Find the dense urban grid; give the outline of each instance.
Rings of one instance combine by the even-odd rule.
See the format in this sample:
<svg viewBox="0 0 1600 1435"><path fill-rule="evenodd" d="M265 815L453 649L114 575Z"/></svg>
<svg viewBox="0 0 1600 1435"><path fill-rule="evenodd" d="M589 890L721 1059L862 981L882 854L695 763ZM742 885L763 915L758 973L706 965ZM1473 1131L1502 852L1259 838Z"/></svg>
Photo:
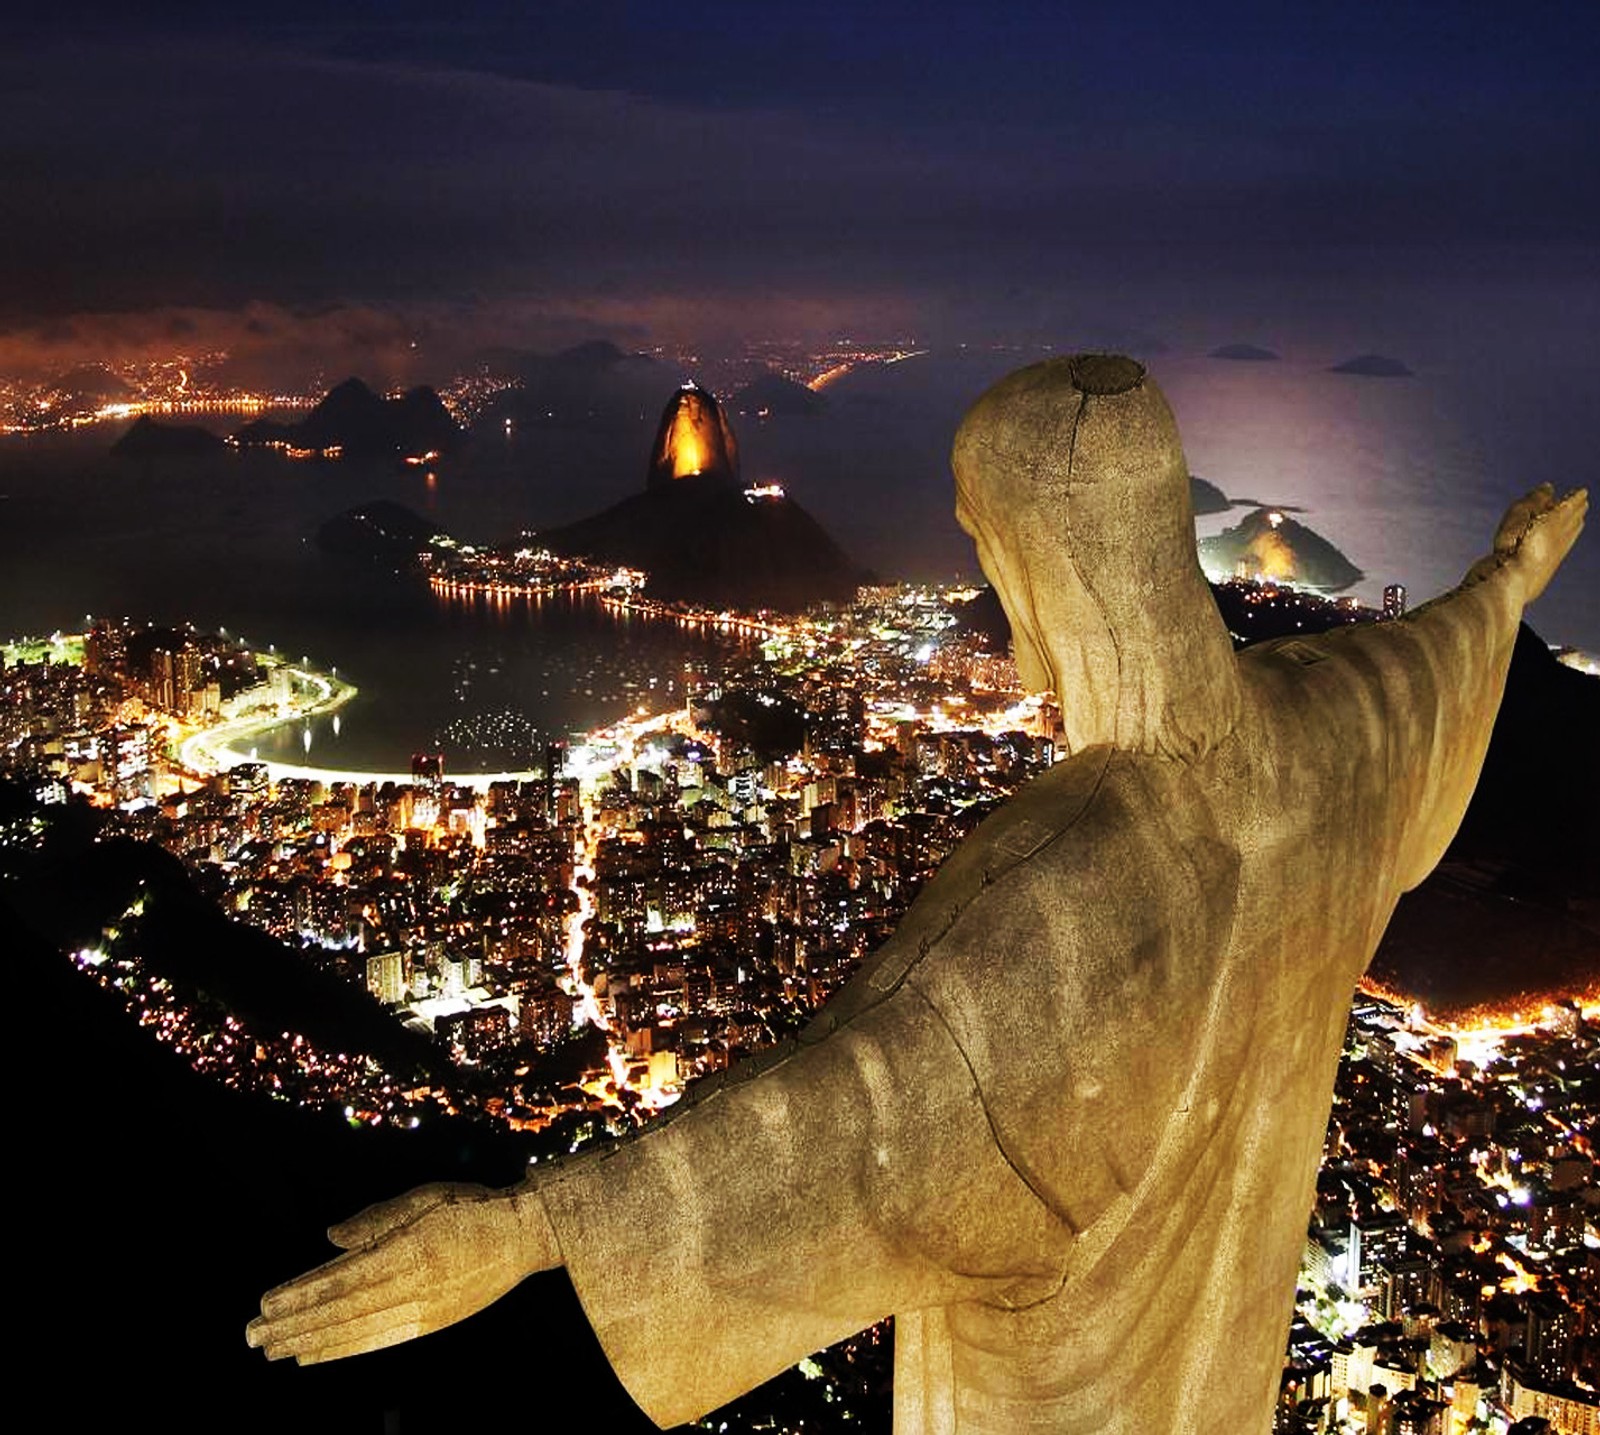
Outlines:
<svg viewBox="0 0 1600 1435"><path fill-rule="evenodd" d="M657 621L746 627L743 653L674 677L686 700L547 747L542 766L520 773L453 775L438 754L417 753L407 774L337 773L251 761L249 735L337 707L355 691L348 682L215 633L101 619L85 634L11 643L0 672L0 764L39 804L0 833L15 852L36 841L45 811L87 802L99 813L101 840L128 835L167 848L222 911L295 949L304 962L371 994L433 1055L429 1064L345 1051L300 1032L253 1029L223 1005L147 967L141 897L66 955L195 1066L234 1087L342 1111L353 1122L412 1127L445 1111L502 1123L524 1134L534 1160L626 1134L705 1076L794 1032L894 928L926 878L988 811L1055 759L1053 709L1022 694L1012 663L963 618L973 590L867 587L852 606L788 620L649 604L635 575L608 576L533 553L440 553L430 576L443 601L527 601L560 586ZM1284 1374L1279 1430L1442 1435L1482 1431L1600 1433L1600 1195L1593 1147L1600 1108L1600 1025L1574 1003L1451 1029L1370 993L1353 1007ZM875 1329L800 1371L847 1412L881 1365L884 1333ZM1230 596L1240 614L1323 601L1242 582ZM1371 618L1347 606L1320 618Z"/></svg>

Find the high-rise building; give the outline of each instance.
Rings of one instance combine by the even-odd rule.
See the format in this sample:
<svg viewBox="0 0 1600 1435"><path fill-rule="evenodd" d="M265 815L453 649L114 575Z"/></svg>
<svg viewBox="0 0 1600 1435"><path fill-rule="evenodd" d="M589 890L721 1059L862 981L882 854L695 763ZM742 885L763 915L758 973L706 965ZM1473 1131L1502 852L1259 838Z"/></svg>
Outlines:
<svg viewBox="0 0 1600 1435"><path fill-rule="evenodd" d="M1506 1362L1501 1375L1500 1400L1507 1416L1515 1422L1532 1417L1543 1417L1565 1435L1600 1435L1600 1398L1583 1388L1546 1380L1528 1371L1513 1359Z"/></svg>
<svg viewBox="0 0 1600 1435"><path fill-rule="evenodd" d="M97 676L108 676L120 673L126 660L126 635L122 628L107 620L100 620L91 627L85 645L85 666L88 672Z"/></svg>
<svg viewBox="0 0 1600 1435"><path fill-rule="evenodd" d="M521 1032L542 1046L564 1040L576 1022L573 997L551 987L523 994L520 1010Z"/></svg>
<svg viewBox="0 0 1600 1435"><path fill-rule="evenodd" d="M1382 616L1386 619L1397 619L1406 613L1407 591L1403 584L1395 583L1386 586L1383 591L1382 608Z"/></svg>
<svg viewBox="0 0 1600 1435"><path fill-rule="evenodd" d="M406 993L404 956L398 950L368 956L366 963L366 982L369 992L379 1001L390 1006L398 1005L404 1001Z"/></svg>
<svg viewBox="0 0 1600 1435"><path fill-rule="evenodd" d="M142 725L118 725L107 729L100 737L100 754L102 778L116 804L150 797L150 730Z"/></svg>
<svg viewBox="0 0 1600 1435"><path fill-rule="evenodd" d="M1558 1382L1571 1377L1569 1353L1578 1328L1577 1313L1554 1292L1541 1290L1529 1293L1525 1299L1527 1326L1525 1342L1526 1367L1531 1374L1547 1381Z"/></svg>

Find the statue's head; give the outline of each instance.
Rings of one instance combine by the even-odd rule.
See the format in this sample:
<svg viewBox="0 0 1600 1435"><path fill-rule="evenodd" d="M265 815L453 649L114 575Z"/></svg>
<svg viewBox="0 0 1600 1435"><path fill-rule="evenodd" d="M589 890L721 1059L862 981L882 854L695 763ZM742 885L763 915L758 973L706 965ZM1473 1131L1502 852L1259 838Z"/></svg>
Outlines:
<svg viewBox="0 0 1600 1435"><path fill-rule="evenodd" d="M953 449L958 521L976 541L980 561L1010 619L1019 671L1029 690L1054 690L1061 707L1065 742L1072 752L1105 742L1125 749L1190 759L1208 750L1234 723L1239 705L1232 647L1198 564L1188 474L1171 410L1141 365L1120 355L1084 354L1045 361L1012 374L988 390L967 413Z"/></svg>

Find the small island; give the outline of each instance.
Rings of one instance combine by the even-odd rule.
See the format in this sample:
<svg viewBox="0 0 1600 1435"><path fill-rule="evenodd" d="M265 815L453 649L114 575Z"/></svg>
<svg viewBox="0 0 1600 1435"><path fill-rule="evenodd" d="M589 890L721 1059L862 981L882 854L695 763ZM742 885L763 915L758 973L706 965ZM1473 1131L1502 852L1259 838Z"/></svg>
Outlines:
<svg viewBox="0 0 1600 1435"><path fill-rule="evenodd" d="M1208 358L1241 362L1264 362L1279 361L1280 355L1276 352L1267 348L1244 342L1226 343L1211 350L1208 354Z"/></svg>
<svg viewBox="0 0 1600 1435"><path fill-rule="evenodd" d="M296 459L341 460L348 462L399 462L422 467L459 448L466 436L433 389L422 385L395 397L381 397L359 379L352 377L329 391L304 418L290 424L260 418L240 428L229 441L239 449L266 448Z"/></svg>
<svg viewBox="0 0 1600 1435"><path fill-rule="evenodd" d="M132 425L111 447L112 456L139 461L200 458L220 452L226 447L223 439L202 426L161 424L144 413Z"/></svg>
<svg viewBox="0 0 1600 1435"><path fill-rule="evenodd" d="M1395 358L1375 353L1366 353L1349 358L1338 364L1331 366L1330 372L1368 377L1385 378L1408 377L1413 376L1413 371L1403 362Z"/></svg>

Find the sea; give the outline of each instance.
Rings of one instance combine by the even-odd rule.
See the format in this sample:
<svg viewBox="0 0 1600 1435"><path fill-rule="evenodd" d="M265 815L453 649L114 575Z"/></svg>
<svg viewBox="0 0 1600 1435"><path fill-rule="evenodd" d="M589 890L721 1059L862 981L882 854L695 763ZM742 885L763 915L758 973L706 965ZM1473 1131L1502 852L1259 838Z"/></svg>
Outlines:
<svg viewBox="0 0 1600 1435"><path fill-rule="evenodd" d="M315 530L342 509L380 497L402 502L467 542L506 542L612 503L643 483L654 413L615 430L548 427L478 438L465 458L433 471L376 472L255 454L141 464L109 456L124 424L0 439L0 635L80 631L94 614L216 629L337 672L361 690L338 714L261 739L260 756L352 769L403 770L413 752L442 748L456 772L538 765L545 744L638 710L682 703L685 682L709 682L748 648L653 619L617 615L586 599L442 600L415 577L320 550ZM1365 573L1351 593L1376 604L1386 583L1403 582L1414 604L1448 589L1489 545L1499 514L1518 494L1546 479L1562 490L1589 478L1591 400L1600 372L1579 367L1519 379L1446 364L1399 379L1340 374L1315 361L1240 362L1164 353L1149 364L1176 413L1191 468L1240 503L1232 514L1202 521L1212 533L1256 504L1289 506ZM820 417L734 418L747 483L779 482L880 578L934 581L976 575L969 544L952 518L948 444L967 404L998 376L1038 355L1009 350L940 352L861 370L829 387ZM1600 652L1600 533L1587 532L1529 619L1546 641ZM663 401L682 376L664 374Z"/></svg>
<svg viewBox="0 0 1600 1435"><path fill-rule="evenodd" d="M632 712L683 705L687 686L715 681L728 661L750 652L749 641L686 630L673 623L615 611L586 596L440 598L418 577L369 560L329 556L316 543L317 526L346 507L378 496L398 499L426 512L442 481L421 475L350 474L333 465L297 463L262 454L140 467L103 456L116 431L83 430L0 445L0 506L7 550L0 580L0 627L7 636L83 630L95 616L124 616L168 626L188 623L309 664L356 684L359 694L336 712L251 739L251 752L264 759L353 770L404 771L417 751L443 751L449 772L541 769L547 742L567 740ZM492 504L469 487L450 518Z"/></svg>

